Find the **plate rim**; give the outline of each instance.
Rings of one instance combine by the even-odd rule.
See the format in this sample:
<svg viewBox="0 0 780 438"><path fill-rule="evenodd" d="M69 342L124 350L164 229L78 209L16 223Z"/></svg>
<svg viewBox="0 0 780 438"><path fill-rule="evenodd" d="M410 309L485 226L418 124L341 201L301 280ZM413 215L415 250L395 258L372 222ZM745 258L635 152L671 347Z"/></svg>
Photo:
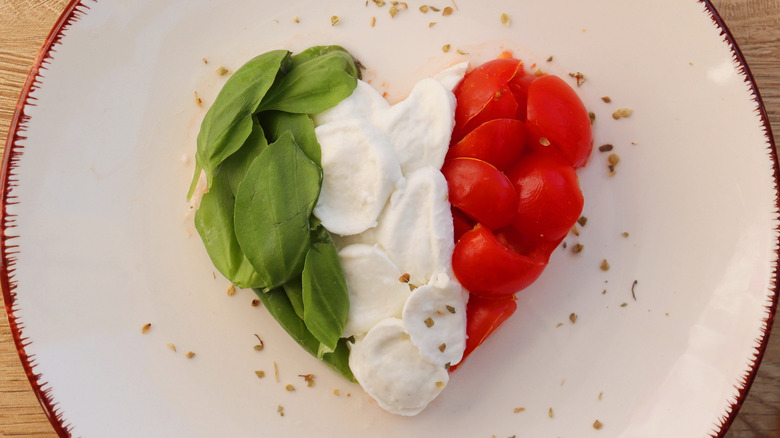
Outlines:
<svg viewBox="0 0 780 438"><path fill-rule="evenodd" d="M15 216L8 212L8 206L19 202L12 192L19 182L16 172L24 147L19 141L24 140L30 117L23 114L24 106L35 104L30 94L40 86L41 71L52 58L52 49L61 41L69 27L86 14L90 8L89 3L97 3L98 0L69 0L38 53L25 80L10 123L0 174L0 285L4 299L5 310L13 340L23 368L35 395L58 436L69 437L74 428L55 399L54 390L45 380L45 375L35 372L36 358L27 352L27 348L32 342L24 333L25 326L17 313L16 300L18 283L14 282L17 247L12 241L20 236L10 233L16 226ZM726 413L715 420L712 437L722 438L733 423L749 392L767 348L780 299L780 284L777 279L780 268L780 225L775 230L775 256L770 280L771 302L765 306L766 313L761 337L756 339L753 356L749 361L749 368L734 386L738 392L735 400L731 401ZM767 111L754 77L740 48L724 20L710 0L696 0L705 7L704 13L709 14L710 18L720 31L720 35L731 50L733 61L748 87L758 117L761 123L773 165L773 174L776 211L780 211L780 165L775 141Z"/></svg>

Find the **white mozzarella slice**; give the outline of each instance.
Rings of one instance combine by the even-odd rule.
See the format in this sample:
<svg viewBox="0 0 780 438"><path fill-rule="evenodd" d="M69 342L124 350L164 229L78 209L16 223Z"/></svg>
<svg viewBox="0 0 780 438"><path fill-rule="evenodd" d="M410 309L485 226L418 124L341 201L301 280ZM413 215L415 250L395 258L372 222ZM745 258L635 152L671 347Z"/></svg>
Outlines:
<svg viewBox="0 0 780 438"><path fill-rule="evenodd" d="M392 146L381 132L367 121L357 118L352 118L321 125L314 129L322 151L323 182L319 199L314 211L315 215L330 232L342 235L357 234L377 225L376 219L382 211L391 193L402 181L401 169L393 151Z"/></svg>
<svg viewBox="0 0 780 438"><path fill-rule="evenodd" d="M351 95L340 102L334 107L319 114L313 115L313 119L316 125L320 125L349 118L363 117L374 125L377 117L378 117L391 107L389 104L379 92L370 85L362 80L358 80L356 88Z"/></svg>
<svg viewBox="0 0 780 438"><path fill-rule="evenodd" d="M368 394L383 408L392 413L409 416L418 414L441 392L448 382L449 376L444 367L427 361L412 343L400 319L392 318L382 321L373 327L363 339L359 340L352 346L349 358L349 364L354 376Z"/></svg>
<svg viewBox="0 0 780 438"><path fill-rule="evenodd" d="M377 120L377 125L388 137L393 144L404 175L426 166L441 168L448 149L452 131L454 126L454 110L456 102L454 94L434 78L426 78L417 83L407 98L393 106Z"/></svg>
<svg viewBox="0 0 780 438"><path fill-rule="evenodd" d="M451 276L451 258L454 247L453 234L453 223L448 196L447 182L441 172L431 167L425 167L407 176L405 188L395 191L380 218L376 233L377 242L384 248L390 258L402 272L410 274L410 282L414 285L422 285L428 283L434 273L441 272Z"/></svg>
<svg viewBox="0 0 780 438"><path fill-rule="evenodd" d="M382 320L391 317L399 317L410 294L410 286L399 279L402 274L395 265L386 255L383 251L375 246L363 244L356 244L345 247L339 253L339 258L345 275L349 297L349 312L342 337L361 336L368 332L373 326Z"/></svg>
<svg viewBox="0 0 780 438"><path fill-rule="evenodd" d="M461 361L465 348L466 338L466 302L463 297L462 288L456 281L449 280L445 274L435 276L431 283L419 287L414 290L404 306L402 318L405 327L411 338L412 343L417 346L423 356L430 361L436 364L443 365L447 364L454 365Z"/></svg>
<svg viewBox="0 0 780 438"><path fill-rule="evenodd" d="M454 90L455 86L463 79L468 68L469 63L466 61L454 65L440 72L436 75L433 78L440 82L447 90Z"/></svg>

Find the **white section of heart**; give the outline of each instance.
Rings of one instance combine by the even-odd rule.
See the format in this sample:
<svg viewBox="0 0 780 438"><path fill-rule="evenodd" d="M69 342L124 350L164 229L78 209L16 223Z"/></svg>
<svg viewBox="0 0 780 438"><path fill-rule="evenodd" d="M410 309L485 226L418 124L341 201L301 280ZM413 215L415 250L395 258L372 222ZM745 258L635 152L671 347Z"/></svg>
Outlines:
<svg viewBox="0 0 780 438"><path fill-rule="evenodd" d="M392 145L384 134L369 122L361 118L343 118L316 127L315 132L322 149L321 161L323 170L323 182L319 200L313 212L322 222L323 226L331 232L342 235L351 235L358 234L377 225L376 220L394 189L403 183L402 173Z"/></svg>
<svg viewBox="0 0 780 438"><path fill-rule="evenodd" d="M360 80L352 95L330 110L314 116L317 137L322 149L323 189L314 213L341 248L340 257L350 296L350 306L344 337L354 336L349 364L357 380L368 394L385 410L400 415L417 415L440 393L448 381L447 366L460 362L465 348L467 294L454 278L451 265L454 233L446 180L439 170L444 162L454 124L455 97L451 91L464 75L468 65L462 62L431 78L421 80L405 100L390 106L375 89Z"/></svg>
<svg viewBox="0 0 780 438"><path fill-rule="evenodd" d="M364 338L356 341L351 350L349 364L357 380L368 394L377 401L381 407L392 413L409 416L418 414L441 392L448 382L449 374L444 367L433 364L422 357L417 349L412 343L402 321L396 318L389 318L375 325Z"/></svg>
<svg viewBox="0 0 780 438"><path fill-rule="evenodd" d="M413 344L417 346L422 356L428 360L438 365L455 364L459 363L464 353L466 337L466 308L462 286L451 280L446 278L441 281L432 280L429 284L424 285L414 290L404 306L402 316L403 324L410 336Z"/></svg>
<svg viewBox="0 0 780 438"><path fill-rule="evenodd" d="M451 260L454 247L454 230L448 195L447 181L438 169L428 166L407 175L405 188L396 190L392 195L380 218L375 234L378 242L401 271L410 274L410 283L420 286L428 283L435 274L442 273L452 277Z"/></svg>
<svg viewBox="0 0 780 438"><path fill-rule="evenodd" d="M350 311L342 337L363 336L381 320L391 317L399 317L411 293L409 285L398 280L402 274L397 267L379 247L370 245L362 244L354 244L345 247L339 251L339 257L346 279L349 295Z"/></svg>

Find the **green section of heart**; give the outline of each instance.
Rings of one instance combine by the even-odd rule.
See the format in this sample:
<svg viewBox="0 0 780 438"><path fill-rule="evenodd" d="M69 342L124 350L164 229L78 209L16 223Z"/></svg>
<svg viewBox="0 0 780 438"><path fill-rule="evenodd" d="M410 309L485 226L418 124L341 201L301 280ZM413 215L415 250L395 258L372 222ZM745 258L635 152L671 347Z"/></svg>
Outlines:
<svg viewBox="0 0 780 438"><path fill-rule="evenodd" d="M347 363L349 350L341 337L349 307L346 284L335 247L328 233L312 216L322 185L321 154L310 115L329 109L351 94L356 87L360 72L353 57L340 46L316 46L294 55L287 51L273 51L257 56L238 69L225 84L205 116L197 141L196 168L189 194L190 198L201 175L205 172L207 188L195 217L196 228L215 267L236 286L254 289L276 320L304 348L350 380L354 380Z"/></svg>

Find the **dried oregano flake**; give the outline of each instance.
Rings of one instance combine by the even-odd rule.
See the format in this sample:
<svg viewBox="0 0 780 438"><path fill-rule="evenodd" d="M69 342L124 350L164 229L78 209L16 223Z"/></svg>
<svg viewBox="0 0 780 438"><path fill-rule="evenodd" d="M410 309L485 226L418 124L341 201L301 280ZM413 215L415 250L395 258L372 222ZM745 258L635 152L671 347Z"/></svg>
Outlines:
<svg viewBox="0 0 780 438"><path fill-rule="evenodd" d="M299 375L299 377L302 377L306 383L307 385L307 387L313 387L315 382L314 381L314 375L312 374L307 374L303 375Z"/></svg>
<svg viewBox="0 0 780 438"><path fill-rule="evenodd" d="M622 118L626 118L631 116L633 112L633 110L629 108L622 108L615 111L612 115L613 119L617 120Z"/></svg>

